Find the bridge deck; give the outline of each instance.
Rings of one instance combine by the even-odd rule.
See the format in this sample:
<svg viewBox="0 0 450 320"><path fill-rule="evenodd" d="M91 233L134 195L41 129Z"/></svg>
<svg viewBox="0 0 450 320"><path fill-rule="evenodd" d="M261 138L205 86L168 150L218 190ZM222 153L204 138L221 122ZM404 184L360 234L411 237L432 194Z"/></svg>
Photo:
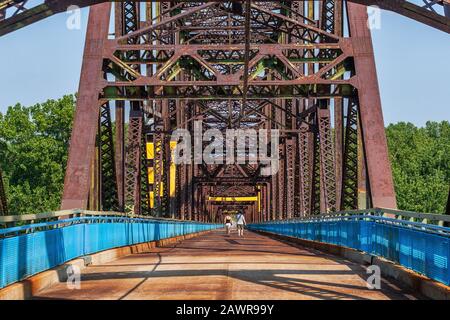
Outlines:
<svg viewBox="0 0 450 320"><path fill-rule="evenodd" d="M390 281L382 280L382 290L367 290L365 280L367 276L364 268L358 265L336 257L286 244L258 234L247 232L243 239L234 234L228 237L220 230L181 243L173 247L157 248L154 252L137 254L127 256L103 265L90 266L83 271L81 285L81 289L69 290L65 283L60 283L40 293L36 298L79 299L414 299L415 295Z"/></svg>

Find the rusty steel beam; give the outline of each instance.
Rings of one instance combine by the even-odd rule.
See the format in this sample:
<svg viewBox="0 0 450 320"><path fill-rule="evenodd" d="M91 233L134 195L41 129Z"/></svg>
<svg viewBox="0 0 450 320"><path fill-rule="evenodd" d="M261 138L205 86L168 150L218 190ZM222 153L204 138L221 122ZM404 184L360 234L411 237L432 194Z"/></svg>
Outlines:
<svg viewBox="0 0 450 320"><path fill-rule="evenodd" d="M236 188L244 195L257 194L263 197L260 210L254 205L244 207L250 219L282 219L334 211L341 207L348 209L358 209L357 185L367 185L368 196L372 204L395 207L395 202L385 140L370 34L366 26L367 14L364 7L349 3L349 23L351 36L343 36L343 2L330 0L323 3L319 22L315 21L313 1L293 2L290 8L277 1L252 3L241 10L228 3L163 2L155 7L147 6L146 23L139 24L137 7L131 1L116 6L116 37L98 42L98 30L93 40L89 35L87 48L96 44L101 57L92 68L98 68L97 85L92 86L90 98L98 106L115 100L119 132L115 137L123 141L124 109L129 105L130 115L125 156L120 142L116 142L116 180L120 182L120 168L125 167L124 202L133 212L207 221L215 220L218 212L207 200L213 193L236 193ZM177 166L174 178L171 174L170 133L179 128L190 130L193 140L195 120L202 120L201 130L215 129L223 133L228 129L264 129L281 131L279 150L279 172L272 176L261 176L260 164L185 164ZM146 159L146 142L154 143L154 159ZM88 176L105 176L104 168L98 172L87 167ZM331 112L334 108L336 134L332 134ZM168 193L175 177L176 191L175 196ZM155 176L152 184L148 182L148 167ZM77 131L73 139L80 135L88 141L91 137ZM360 133L363 148L357 146ZM92 191L91 202L98 201ZM153 203L148 199L153 191ZM93 118L98 119L98 114L91 113ZM227 203L219 206L225 210Z"/></svg>
<svg viewBox="0 0 450 320"><path fill-rule="evenodd" d="M98 145L99 154L98 158L99 162L100 190L100 207L102 210L113 211L119 211L119 202L116 173L115 160L115 152L114 148L113 135L110 106L108 102L103 104L102 103L99 120Z"/></svg>
<svg viewBox="0 0 450 320"><path fill-rule="evenodd" d="M296 146L296 139L291 137L286 143L286 195L287 199L286 204L286 218L290 219L294 217L295 213L295 180Z"/></svg>
<svg viewBox="0 0 450 320"><path fill-rule="evenodd" d="M334 148L332 136L331 122L329 106L317 109L317 122L319 135L320 163L320 176L321 208L321 212L332 212L336 210L336 186L335 167Z"/></svg>
<svg viewBox="0 0 450 320"><path fill-rule="evenodd" d="M115 147L115 160L118 196L118 203L119 211L123 211L125 204L125 191L124 187L125 183L125 101L115 101L115 137L114 141ZM123 18L124 12L122 3L117 2L114 4L115 22L115 36L118 37L124 34L124 20Z"/></svg>
<svg viewBox="0 0 450 320"><path fill-rule="evenodd" d="M285 144L283 141L279 146L279 169L277 175L276 173L277 179L278 202L277 209L277 219L281 220L285 218L286 212L286 180L285 182L286 174L286 169Z"/></svg>
<svg viewBox="0 0 450 320"><path fill-rule="evenodd" d="M324 193L321 187L324 184L321 184L321 168L320 135L317 120L318 118L316 114L314 121L315 128L313 132L312 152L311 175L311 180L309 188L311 196L310 199L310 212L307 213L307 215L315 214L320 214L325 207L324 199L323 194Z"/></svg>
<svg viewBox="0 0 450 320"><path fill-rule="evenodd" d="M149 195L149 189L147 161L147 157L145 127L144 120L143 103L138 101L130 101L129 122L126 145L124 149L125 155L124 188L124 208L128 211L132 210L136 214L149 214L150 210ZM121 37L134 32L140 28L140 9L138 3L131 1L126 1L120 3L116 8L116 37ZM135 50L131 50L123 53L123 59L132 59L139 56L139 52ZM138 65L134 65L130 68L136 72L140 72L142 66ZM121 72L119 77L130 78L125 72ZM130 38L127 43L131 45L137 43ZM118 101L120 106L122 102Z"/></svg>
<svg viewBox="0 0 450 320"><path fill-rule="evenodd" d="M75 115L71 138L61 206L62 209L71 209L76 208L87 209L90 183L91 179L90 168L94 153L100 106L98 99L99 84L103 76L102 68L103 66L103 60L102 55L99 49L103 47L104 42L107 41L111 3L104 3L92 7L89 16L82 68Z"/></svg>
<svg viewBox="0 0 450 320"><path fill-rule="evenodd" d="M123 212L125 201L125 191L124 187L125 183L125 167L124 163L125 157L125 106L123 101L116 101L115 110L115 137L114 141L115 145L115 166L117 183L118 203L118 210Z"/></svg>
<svg viewBox="0 0 450 320"><path fill-rule="evenodd" d="M142 150L141 145L143 138L143 112L140 110L131 110L128 127L125 164L125 210L134 212L136 214L140 213L141 196L140 192L141 156Z"/></svg>
<svg viewBox="0 0 450 320"><path fill-rule="evenodd" d="M341 210L358 208L358 150L358 104L357 104L356 98L348 102L346 117L345 133L343 141L344 146L342 164L342 186L340 199L341 203L340 206Z"/></svg>
<svg viewBox="0 0 450 320"><path fill-rule="evenodd" d="M0 19L0 36L10 33L31 24L46 18L52 15L66 11L69 7L74 5L81 8L108 1L106 0L43 0L29 8L23 8L17 11L17 1L7 0L2 0L0 3L0 12L3 12L3 19ZM391 11L425 24L429 26L445 32L450 33L450 3L446 0L441 0L433 1L431 6L426 4L422 6L408 0L350 0L348 1L369 6L377 6L383 9ZM298 11L300 1L293 1L293 12L292 16L298 20L301 16ZM434 7L441 7L442 13L432 9ZM327 0L323 1L330 3L333 1ZM327 19L325 15L322 19ZM122 0L129 2L134 1Z"/></svg>
<svg viewBox="0 0 450 320"><path fill-rule="evenodd" d="M352 0L348 2L353 2L359 4L371 6L377 6L383 9L394 12L429 26L450 34L450 2L447 0L441 0L426 2L424 0L422 6L408 0ZM434 8L441 7L443 13L438 13Z"/></svg>
<svg viewBox="0 0 450 320"><path fill-rule="evenodd" d="M300 126L300 133L298 134L299 148L299 180L300 189L299 187L300 195L300 210L299 215L304 216L310 214L311 210L311 190L312 173L311 169L312 165L312 133L308 131L308 127L305 125Z"/></svg>
<svg viewBox="0 0 450 320"><path fill-rule="evenodd" d="M148 137L144 132L141 137L140 148L140 157L139 188L140 195L139 202L140 215L151 215L150 192L150 188L148 172L147 146L147 139Z"/></svg>
<svg viewBox="0 0 450 320"><path fill-rule="evenodd" d="M384 124L381 106L381 100L379 90L371 36L367 24L368 15L366 9L363 5L352 3L348 3L349 26L352 34L351 41L353 41L355 67L358 92L359 109L362 129L362 134L367 166L368 180L369 180L371 205L374 207L397 208L391 168L388 155L387 142L384 130Z"/></svg>

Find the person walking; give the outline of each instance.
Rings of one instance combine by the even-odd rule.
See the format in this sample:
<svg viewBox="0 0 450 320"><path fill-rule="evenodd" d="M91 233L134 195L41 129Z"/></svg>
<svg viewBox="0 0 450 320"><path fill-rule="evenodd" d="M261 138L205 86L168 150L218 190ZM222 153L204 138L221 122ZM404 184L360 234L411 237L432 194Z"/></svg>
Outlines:
<svg viewBox="0 0 450 320"><path fill-rule="evenodd" d="M236 221L238 233L239 238L240 237L242 237L244 232L244 227L246 224L245 218L244 214L240 211L237 215L236 217Z"/></svg>
<svg viewBox="0 0 450 320"><path fill-rule="evenodd" d="M224 219L224 222L226 230L227 235L230 235L232 223L232 218L228 215L226 215Z"/></svg>

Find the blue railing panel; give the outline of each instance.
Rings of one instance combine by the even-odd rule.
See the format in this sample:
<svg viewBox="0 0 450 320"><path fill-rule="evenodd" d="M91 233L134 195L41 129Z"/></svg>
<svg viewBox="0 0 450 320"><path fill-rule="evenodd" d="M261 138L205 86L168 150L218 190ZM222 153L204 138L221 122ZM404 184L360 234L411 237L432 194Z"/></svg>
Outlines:
<svg viewBox="0 0 450 320"><path fill-rule="evenodd" d="M215 224L169 221L162 221L125 218L110 218L106 219L90 218L74 218L66 221L76 223L74 224L44 231L39 231L0 239L0 288L29 276L55 267L75 258L105 250L123 246L159 240L192 233L220 228L223 225ZM17 232L16 228L11 230L2 229L3 234L8 235L8 231ZM29 231L33 231L33 225L28 226Z"/></svg>
<svg viewBox="0 0 450 320"><path fill-rule="evenodd" d="M441 231L450 231L449 228L438 227L415 223L406 223L402 221L396 221L392 219L366 216L317 221L277 222L270 222L249 225L249 229L270 232L283 235L344 246L362 251L385 258L445 284L450 285L450 269L449 265L450 255L450 238L446 235L437 233ZM421 231L426 229L430 231Z"/></svg>

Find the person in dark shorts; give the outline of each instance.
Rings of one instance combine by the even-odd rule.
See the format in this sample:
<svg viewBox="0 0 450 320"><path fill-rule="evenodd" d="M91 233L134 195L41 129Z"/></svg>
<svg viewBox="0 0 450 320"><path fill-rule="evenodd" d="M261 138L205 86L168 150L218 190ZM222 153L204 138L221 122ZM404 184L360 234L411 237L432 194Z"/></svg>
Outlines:
<svg viewBox="0 0 450 320"><path fill-rule="evenodd" d="M243 236L244 231L244 227L246 224L245 217L241 210L237 215L236 218L237 228L238 232L238 236L241 237Z"/></svg>

